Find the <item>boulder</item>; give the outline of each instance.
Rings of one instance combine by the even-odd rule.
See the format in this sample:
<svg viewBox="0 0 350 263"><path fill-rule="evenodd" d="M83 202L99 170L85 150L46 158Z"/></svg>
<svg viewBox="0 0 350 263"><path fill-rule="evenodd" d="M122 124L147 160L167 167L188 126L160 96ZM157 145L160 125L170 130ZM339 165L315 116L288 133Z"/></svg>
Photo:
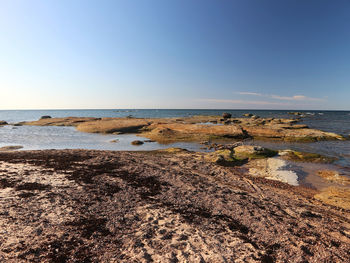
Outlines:
<svg viewBox="0 0 350 263"><path fill-rule="evenodd" d="M9 124L5 121L0 121L0 126L5 125Z"/></svg>
<svg viewBox="0 0 350 263"><path fill-rule="evenodd" d="M51 119L52 117L48 115L44 115L43 117L42 115L40 119Z"/></svg>
<svg viewBox="0 0 350 263"><path fill-rule="evenodd" d="M242 115L245 117L252 117L254 115L251 113L246 113Z"/></svg>
<svg viewBox="0 0 350 263"><path fill-rule="evenodd" d="M232 151L228 149L223 149L225 150L218 150L214 152L208 153L205 158L207 161L212 162L218 164L223 164L229 162L234 162L236 161L234 157L233 158L233 153Z"/></svg>
<svg viewBox="0 0 350 263"><path fill-rule="evenodd" d="M232 116L232 114L226 112L222 114L222 117L225 119L231 118Z"/></svg>
<svg viewBox="0 0 350 263"><path fill-rule="evenodd" d="M138 146L144 144L144 142L139 140L134 140L136 141L132 141L131 144L134 145Z"/></svg>

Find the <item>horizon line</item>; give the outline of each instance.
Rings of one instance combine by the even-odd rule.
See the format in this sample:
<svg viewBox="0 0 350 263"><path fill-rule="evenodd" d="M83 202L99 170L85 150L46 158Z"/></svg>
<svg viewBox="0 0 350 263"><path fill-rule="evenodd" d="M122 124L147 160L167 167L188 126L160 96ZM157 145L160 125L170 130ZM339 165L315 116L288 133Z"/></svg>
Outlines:
<svg viewBox="0 0 350 263"><path fill-rule="evenodd" d="M228 110L226 111L235 110L246 110L267 111L350 111L350 109L346 110L347 109L290 109L264 109L242 108L190 108L41 108L43 109L38 108L34 108L30 109L26 108L28 109L0 109L0 111L31 111L29 110L36 111L54 111L75 110L221 110Z"/></svg>

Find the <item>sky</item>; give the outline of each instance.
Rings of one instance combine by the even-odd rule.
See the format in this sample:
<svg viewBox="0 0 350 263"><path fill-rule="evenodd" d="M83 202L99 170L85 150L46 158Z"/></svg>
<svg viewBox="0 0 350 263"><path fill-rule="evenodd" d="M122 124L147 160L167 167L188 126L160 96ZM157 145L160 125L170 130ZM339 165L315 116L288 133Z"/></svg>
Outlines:
<svg viewBox="0 0 350 263"><path fill-rule="evenodd" d="M98 109L136 108L229 109L291 109L350 110L350 0L172 0L58 0L0 0L0 109Z"/></svg>

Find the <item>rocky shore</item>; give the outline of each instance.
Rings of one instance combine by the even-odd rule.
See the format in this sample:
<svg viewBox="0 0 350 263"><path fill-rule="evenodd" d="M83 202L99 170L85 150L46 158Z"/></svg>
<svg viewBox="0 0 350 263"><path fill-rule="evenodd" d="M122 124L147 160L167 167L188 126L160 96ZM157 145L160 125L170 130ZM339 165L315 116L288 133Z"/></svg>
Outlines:
<svg viewBox="0 0 350 263"><path fill-rule="evenodd" d="M139 135L161 143L167 143L181 141L194 141L213 140L254 138L257 139L308 142L326 140L346 140L343 136L337 134L309 128L306 125L298 124L299 119L288 119L260 118L256 116L251 116L247 118L225 118L218 116L193 116L195 117L175 118L148 119L136 118L86 118L78 117L56 118L43 118L37 121L17 123L17 125L59 126L75 126L78 130L83 132L116 134L125 133L138 133Z"/></svg>
<svg viewBox="0 0 350 263"><path fill-rule="evenodd" d="M314 197L321 193L313 189L290 185L280 182L250 175L249 169L242 165L226 166L204 153L196 153L178 149L171 149L149 152L120 152L77 150L60 150L0 152L0 262L288 262L350 262L350 210L327 204ZM267 160L265 155L272 156L271 152L255 149L253 155L241 156L248 152L241 149L225 157L235 161L240 159L245 161ZM325 178L335 178L328 173L322 173Z"/></svg>

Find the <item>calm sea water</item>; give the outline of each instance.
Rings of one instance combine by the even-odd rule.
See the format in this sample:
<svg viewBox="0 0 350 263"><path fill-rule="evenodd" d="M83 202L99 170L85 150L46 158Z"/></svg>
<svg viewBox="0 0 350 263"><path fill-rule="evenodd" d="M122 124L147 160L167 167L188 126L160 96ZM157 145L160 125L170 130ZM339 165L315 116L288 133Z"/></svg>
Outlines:
<svg viewBox="0 0 350 263"><path fill-rule="evenodd" d="M16 127L8 125L0 128L0 147L11 145L21 145L26 149L73 149L77 148L82 149L130 150L148 150L172 147L181 147L193 150L200 150L200 145L193 143L179 143L168 145L164 145L156 143L146 143L141 146L131 146L130 141L140 138L133 135L107 135L80 133L72 127L42 127L20 126ZM139 110L126 110L8 110L0 110L0 120L4 120L10 123L16 123L22 121L38 120L42 115L49 115L53 117L66 117L70 116L93 117L125 117L131 115L135 117L180 117L196 115L220 115L224 112L229 112L235 117L240 117L245 113L251 113L264 117L282 117L291 118L287 111L263 110L157 110L145 109ZM339 160L337 164L350 169L350 141L337 141L310 143L299 143L263 142L258 141L250 143L259 144L268 147L278 149L291 149L303 151L314 152L338 157ZM301 111L306 116L302 121L310 127L340 134L347 136L350 135L350 111ZM119 143L111 143L110 140L118 139Z"/></svg>

